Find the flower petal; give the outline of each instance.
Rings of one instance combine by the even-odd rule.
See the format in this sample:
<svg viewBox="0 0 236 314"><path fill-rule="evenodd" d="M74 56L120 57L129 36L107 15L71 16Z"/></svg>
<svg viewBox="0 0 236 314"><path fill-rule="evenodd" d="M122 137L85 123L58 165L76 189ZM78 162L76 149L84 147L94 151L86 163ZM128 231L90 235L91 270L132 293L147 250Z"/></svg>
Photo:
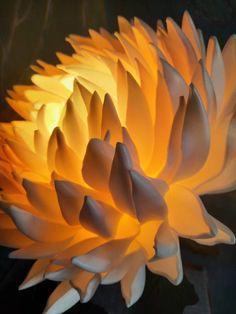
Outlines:
<svg viewBox="0 0 236 314"><path fill-rule="evenodd" d="M27 212L13 205L8 208L9 214L19 230L27 236L32 239L36 241L43 242L56 242L64 240L72 236L75 232L75 228L69 228L64 225L58 224L54 222L46 220L29 212Z"/></svg>
<svg viewBox="0 0 236 314"><path fill-rule="evenodd" d="M92 298L96 291L100 283L100 278L99 274L95 274L84 271L80 271L73 279L72 277L71 284L72 286L79 291L81 304L82 303L86 303Z"/></svg>
<svg viewBox="0 0 236 314"><path fill-rule="evenodd" d="M209 147L210 143L210 133L207 114L200 98L194 86L192 86L190 95L187 104L183 127L181 145L182 155L182 159L180 167L177 174L176 180L181 179L186 176L190 176L196 172L202 167L208 156Z"/></svg>
<svg viewBox="0 0 236 314"><path fill-rule="evenodd" d="M170 226L177 232L180 236L194 239L197 238L208 238L214 236L216 231L215 225L210 216L206 211L204 206L199 197L189 190L188 189L177 184L169 186L171 187L166 194L165 198L168 208L168 218Z"/></svg>
<svg viewBox="0 0 236 314"><path fill-rule="evenodd" d="M69 309L70 308L80 300L80 297L78 291L72 287L68 281L67 281L60 283L50 296L47 303L46 307L44 310L43 314L53 314L62 313Z"/></svg>
<svg viewBox="0 0 236 314"><path fill-rule="evenodd" d="M153 259L152 258L153 261L157 259L164 258L171 256L176 254L178 250L178 238L176 234L170 227L167 222L164 222L159 228L156 234L155 239L155 249L156 253Z"/></svg>
<svg viewBox="0 0 236 314"><path fill-rule="evenodd" d="M101 134L103 138L108 129L111 133L111 144L115 145L116 143L121 141L121 124L118 116L113 102L112 99L109 94L106 94L104 100L102 114L102 132Z"/></svg>
<svg viewBox="0 0 236 314"><path fill-rule="evenodd" d="M208 246L214 245L220 243L231 244L235 244L236 240L235 241L235 237L231 230L228 228L223 224L216 219L212 217L213 220L216 225L217 229L217 233L214 237L207 239L195 239L195 241L201 244L206 245L210 245Z"/></svg>
<svg viewBox="0 0 236 314"><path fill-rule="evenodd" d="M30 181L24 178L22 184L26 192L29 201L34 207L38 209L41 214L44 215L49 218L58 221L62 221L62 219L55 192L53 189L51 189L49 185L44 184Z"/></svg>
<svg viewBox="0 0 236 314"><path fill-rule="evenodd" d="M108 188L109 177L111 169L112 160L114 153L114 149L108 142L97 139L91 139L88 144L83 162L82 173L84 178L87 183L95 189L100 190L107 190Z"/></svg>
<svg viewBox="0 0 236 314"><path fill-rule="evenodd" d="M46 259L42 259L44 260L39 260L34 263L26 277L23 282L19 287L19 290L22 290L33 286L41 282L45 279L44 276L44 274L50 262L50 260Z"/></svg>
<svg viewBox="0 0 236 314"><path fill-rule="evenodd" d="M149 165L150 159L152 155L154 140L154 132L153 125L151 117L146 100L138 84L129 72L127 72L128 90L127 113L126 122L127 128L132 137L133 141L135 142L141 164L144 169Z"/></svg>
<svg viewBox="0 0 236 314"><path fill-rule="evenodd" d="M83 206L80 212L80 216L79 218L82 225L87 229L103 237L113 237L116 232L119 220L121 215L112 207L107 204L93 200L91 197L86 196L84 200Z"/></svg>
<svg viewBox="0 0 236 314"><path fill-rule="evenodd" d="M156 260L153 262L149 262L147 265L148 269L152 272L159 275L166 277L172 284L176 285L180 284L183 278L183 271L181 257L179 247L178 248L178 252L174 255L169 257Z"/></svg>
<svg viewBox="0 0 236 314"><path fill-rule="evenodd" d="M135 209L132 197L132 186L129 171L132 167L132 161L129 154L128 150L124 144L118 143L116 146L115 154L113 160L111 169L109 186L114 201L118 208L123 210L128 213L134 216L135 214Z"/></svg>
<svg viewBox="0 0 236 314"><path fill-rule="evenodd" d="M60 207L62 215L67 223L71 225L75 225L79 223L79 213L82 207L84 200L84 195L85 190L79 185L68 181L55 180L54 182L57 195L57 197Z"/></svg>
<svg viewBox="0 0 236 314"><path fill-rule="evenodd" d="M211 78L214 88L216 96L217 106L218 110L222 110L224 94L225 84L225 73L223 60L220 47L216 37L211 37L209 40L207 49L206 62L206 67Z"/></svg>
<svg viewBox="0 0 236 314"><path fill-rule="evenodd" d="M141 296L144 290L146 274L145 265L140 260L139 264L138 262L132 264L132 268L129 269L126 275L122 278L121 283L121 288L122 294L125 299L125 300L127 307L131 307Z"/></svg>
<svg viewBox="0 0 236 314"><path fill-rule="evenodd" d="M76 256L72 258L72 264L78 266L87 271L96 273L100 272L104 272L111 268L113 264L118 262L118 261L123 255L127 249L133 238L126 238L122 239L112 240L96 248L89 252L85 255L80 256Z"/></svg>
<svg viewBox="0 0 236 314"><path fill-rule="evenodd" d="M137 217L141 223L143 223L149 220L162 219L166 216L167 212L167 208L164 200L162 196L157 189L153 186L152 182L134 170L130 170L130 176L132 184L132 194L135 206L136 212Z"/></svg>

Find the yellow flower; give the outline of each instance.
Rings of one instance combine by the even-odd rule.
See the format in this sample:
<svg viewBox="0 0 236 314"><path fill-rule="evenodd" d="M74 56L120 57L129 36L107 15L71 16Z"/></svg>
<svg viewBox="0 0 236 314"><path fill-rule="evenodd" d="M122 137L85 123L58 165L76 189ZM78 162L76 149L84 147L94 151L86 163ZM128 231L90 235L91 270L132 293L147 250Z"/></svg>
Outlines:
<svg viewBox="0 0 236 314"><path fill-rule="evenodd" d="M166 30L160 23L156 32L136 17L132 23L119 16L119 31L113 35L102 29L98 32L90 30L90 37L71 36L67 39L76 51L72 56L58 54L61 64L54 66L39 61L39 66L32 67L38 74L32 76L32 86L16 86L9 93L8 103L26 120L1 123L0 175L1 195L0 244L18 249L9 255L13 258L37 259L20 289L24 289L47 279L61 282L50 297L44 313L62 313L79 301L86 302L90 300L99 284L109 284L120 281L122 293L128 307L136 302L142 294L145 282L145 267L177 284L181 282L183 274L178 237L189 238L201 244L210 245L217 243L235 244L235 237L228 228L208 214L199 196L206 193L215 193L235 189L235 170L236 166L234 130L235 124L235 108L236 38L232 36L221 52L216 38L210 38L206 52L201 32L196 29L189 15L184 13L182 29L168 18Z"/></svg>

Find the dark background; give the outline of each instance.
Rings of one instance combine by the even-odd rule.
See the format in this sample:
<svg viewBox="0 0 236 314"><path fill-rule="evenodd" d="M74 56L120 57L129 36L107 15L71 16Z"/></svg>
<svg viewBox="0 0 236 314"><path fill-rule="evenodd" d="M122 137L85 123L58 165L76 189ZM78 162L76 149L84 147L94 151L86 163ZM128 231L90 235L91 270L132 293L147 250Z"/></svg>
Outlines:
<svg viewBox="0 0 236 314"><path fill-rule="evenodd" d="M129 19L136 15L155 28L157 19L165 19L168 15L180 24L184 10L188 9L197 27L202 29L205 41L212 35L216 35L222 48L230 34L236 33L236 0L166 0L162 1L154 0L42 0L0 0L0 121L9 121L19 117L5 104L6 90L15 84L26 84L30 82L31 71L29 66L35 63L36 59L41 59L50 63L57 63L56 51L72 53L72 49L64 40L67 35L73 33L86 35L89 28L97 29L103 27L111 31L117 30L116 15L122 15ZM121 297L118 285L100 288L91 302L86 305L77 305L67 313L100 313L119 314L123 313L170 314L205 314L236 314L236 247L221 245L211 248L207 248L194 244L190 241L182 241L183 260L187 277L179 287L174 287L164 279L149 274L143 298L135 306L127 311ZM22 292L17 292L17 286L22 281L32 262L9 260L7 256L10 250L0 247L0 314L41 314L47 297L54 287L53 283L47 282ZM236 193L232 192L223 195L211 196L204 196L203 200L209 212L226 224L236 233ZM189 306L197 302L196 290L199 296L199 302L195 305Z"/></svg>

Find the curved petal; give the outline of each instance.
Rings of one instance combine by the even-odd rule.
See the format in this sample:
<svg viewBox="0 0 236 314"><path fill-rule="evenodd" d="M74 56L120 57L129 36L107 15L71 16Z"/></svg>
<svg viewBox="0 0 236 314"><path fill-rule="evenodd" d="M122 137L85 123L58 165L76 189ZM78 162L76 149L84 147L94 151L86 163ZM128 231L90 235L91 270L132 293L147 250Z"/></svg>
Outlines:
<svg viewBox="0 0 236 314"><path fill-rule="evenodd" d="M132 186L132 192L133 200L135 205L136 213L137 217L141 223L145 222L149 220L159 219L163 219L167 214L167 208L164 200L162 196L157 189L153 186L152 182L134 170L130 170L130 175Z"/></svg>
<svg viewBox="0 0 236 314"><path fill-rule="evenodd" d="M118 116L113 102L112 99L109 94L106 94L104 100L102 114L102 131L101 135L103 138L108 129L109 130L111 134L111 144L115 146L116 142L120 142L121 140L121 124Z"/></svg>
<svg viewBox="0 0 236 314"><path fill-rule="evenodd" d="M108 187L109 177L111 169L113 154L114 156L114 149L108 142L97 139L91 139L87 146L85 156L83 162L82 173L84 178L87 183L95 189L107 191Z"/></svg>
<svg viewBox="0 0 236 314"><path fill-rule="evenodd" d="M13 205L8 208L9 214L19 230L31 239L41 242L56 242L64 240L72 236L76 231L76 229L71 227L69 229L67 226L60 224L41 218L40 217L25 211Z"/></svg>
<svg viewBox="0 0 236 314"><path fill-rule="evenodd" d="M44 260L39 260L34 263L26 277L23 282L19 287L19 290L22 290L33 286L41 282L45 279L44 276L44 274L50 262L50 260L46 259L42 259Z"/></svg>
<svg viewBox="0 0 236 314"><path fill-rule="evenodd" d="M164 222L159 228L156 234L155 239L155 256L153 257L152 261L163 258L166 258L173 255L177 254L178 248L178 238L175 232L172 230L167 222Z"/></svg>
<svg viewBox="0 0 236 314"><path fill-rule="evenodd" d="M187 104L183 127L181 144L182 156L182 161L175 180L190 176L196 172L202 167L208 156L209 147L210 143L210 133L207 114L200 98L194 86L192 86L190 95Z"/></svg>
<svg viewBox="0 0 236 314"><path fill-rule="evenodd" d="M113 237L116 232L119 221L121 214L117 212L114 208L107 204L93 200L91 197L86 196L84 200L83 206L80 212L80 223L87 229L103 237Z"/></svg>
<svg viewBox="0 0 236 314"><path fill-rule="evenodd" d="M108 271L112 266L113 264L118 262L123 255L127 249L133 238L126 238L122 239L112 240L96 248L89 252L85 255L80 256L76 256L72 258L72 264L78 266L87 271L91 272L95 272L95 273Z"/></svg>
<svg viewBox="0 0 236 314"><path fill-rule="evenodd" d="M141 263L136 263L132 265L132 267L122 279L121 282L121 288L122 294L125 299L125 300L127 307L131 307L141 296L144 290L146 274L145 264Z"/></svg>
<svg viewBox="0 0 236 314"><path fill-rule="evenodd" d="M154 140L154 133L153 124L146 100L138 84L132 76L132 75L127 72L128 90L127 112L126 123L127 128L132 137L133 141L134 141L139 155L140 163L144 169L149 165L150 159L152 155Z"/></svg>
<svg viewBox="0 0 236 314"><path fill-rule="evenodd" d="M178 235L194 239L197 238L209 238L215 235L216 230L215 225L210 216L206 211L204 206L199 197L189 190L188 189L177 184L169 186L171 187L166 194L165 198L168 208L168 218L170 226L176 231Z"/></svg>
<svg viewBox="0 0 236 314"><path fill-rule="evenodd" d="M54 182L58 200L62 215L67 223L71 225L75 225L79 223L79 214L83 204L84 200L85 191L80 185L67 181L55 180Z"/></svg>
<svg viewBox="0 0 236 314"><path fill-rule="evenodd" d="M179 247L178 248L178 252L174 255L169 257L156 260L153 262L149 262L147 265L148 269L152 272L159 275L166 277L172 284L176 285L180 284L183 278L183 271L181 257Z"/></svg>
<svg viewBox="0 0 236 314"><path fill-rule="evenodd" d="M78 291L72 287L68 281L67 281L60 283L50 296L48 300L47 304L44 310L43 314L49 314L62 313L69 309L70 308L80 300L80 297Z"/></svg>
<svg viewBox="0 0 236 314"><path fill-rule="evenodd" d="M109 187L114 201L118 208L123 210L135 217L135 209L132 197L132 188L130 176L129 171L132 167L132 161L128 151L124 144L118 143L116 146L115 154L113 160L111 169Z"/></svg>
<svg viewBox="0 0 236 314"><path fill-rule="evenodd" d="M25 259L39 259L52 257L59 252L60 252L68 247L72 241L70 238L63 241L52 243L42 243L36 242L32 244L26 246L18 250L12 251L9 255L10 258Z"/></svg>
<svg viewBox="0 0 236 314"><path fill-rule="evenodd" d="M223 60L220 47L216 37L211 37L209 40L207 49L206 62L206 67L211 78L214 88L216 96L217 105L217 109L221 111L223 106L224 93L225 85L225 73Z"/></svg>
<svg viewBox="0 0 236 314"><path fill-rule="evenodd" d="M96 291L100 283L100 278L99 274L95 274L84 271L80 271L73 279L72 277L71 284L72 286L79 291L81 304L82 303L86 303L92 298Z"/></svg>
<svg viewBox="0 0 236 314"><path fill-rule="evenodd" d="M26 192L29 201L34 207L38 209L41 214L44 215L50 219L54 219L61 222L62 218L55 193L55 191L48 185L40 183L30 181L24 178L22 184Z"/></svg>
<svg viewBox="0 0 236 314"><path fill-rule="evenodd" d="M211 246L220 243L231 244L235 244L236 240L235 241L235 236L230 229L216 219L212 217L213 220L216 225L217 228L217 232L215 236L211 238L207 239L195 239L195 241L201 244Z"/></svg>

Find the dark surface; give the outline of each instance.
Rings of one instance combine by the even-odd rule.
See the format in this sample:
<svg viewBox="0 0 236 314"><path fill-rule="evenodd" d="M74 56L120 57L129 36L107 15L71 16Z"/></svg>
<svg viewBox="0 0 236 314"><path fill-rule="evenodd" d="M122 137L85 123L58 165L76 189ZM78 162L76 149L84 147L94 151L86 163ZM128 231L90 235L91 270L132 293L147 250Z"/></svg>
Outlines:
<svg viewBox="0 0 236 314"><path fill-rule="evenodd" d="M236 33L236 0L230 0L177 0L166 0L162 1L154 0L113 0L42 0L38 1L26 0L0 0L0 85L1 121L10 121L18 116L5 104L6 90L14 84L24 84L29 83L32 72L29 67L37 59L42 59L47 62L56 63L55 51L60 51L71 54L72 48L63 40L70 33L87 34L87 29L104 27L111 31L117 29L116 16L123 15L129 19L134 16L138 16L155 28L157 19L170 16L180 23L184 10L188 9L197 26L203 30L205 41L212 35L216 35L222 47L231 33ZM140 301L133 307L127 310L120 294L119 285L100 287L91 303L84 305L78 304L66 313L111 314L133 313L158 314L182 314L185 305L195 303L197 299L192 285L186 280L178 287L174 287L164 279L149 274L144 294ZM236 246L219 245L213 248L207 249L190 241L182 241L182 250L184 263L186 268L191 267L200 272L205 269L207 273L210 309L210 314L236 314ZM18 292L17 287L23 279L32 262L27 261L16 261L7 259L8 249L0 248L0 314L33 314L41 313L48 296L56 284L49 282L43 283L33 288ZM215 196L208 196L203 198L207 208L212 214L227 225L236 233L236 192Z"/></svg>

